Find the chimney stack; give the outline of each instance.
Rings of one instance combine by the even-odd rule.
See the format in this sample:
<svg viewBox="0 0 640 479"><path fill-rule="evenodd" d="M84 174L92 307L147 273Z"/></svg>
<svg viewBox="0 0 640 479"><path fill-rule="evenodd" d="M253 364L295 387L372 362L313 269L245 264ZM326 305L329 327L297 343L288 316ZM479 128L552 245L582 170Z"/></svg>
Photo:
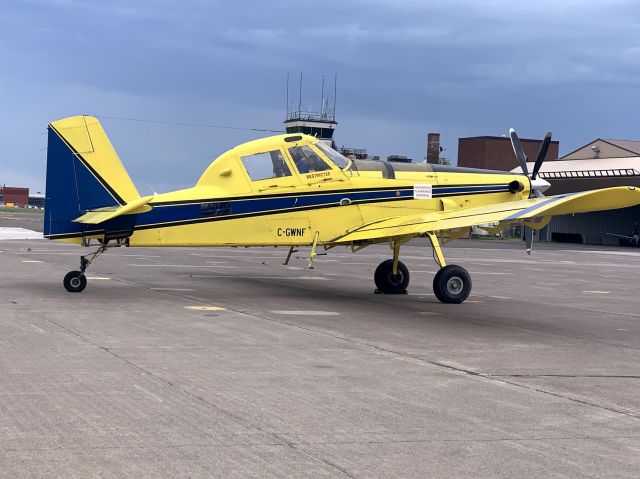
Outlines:
<svg viewBox="0 0 640 479"><path fill-rule="evenodd" d="M427 138L427 162L431 164L439 164L440 146L440 133L430 132Z"/></svg>

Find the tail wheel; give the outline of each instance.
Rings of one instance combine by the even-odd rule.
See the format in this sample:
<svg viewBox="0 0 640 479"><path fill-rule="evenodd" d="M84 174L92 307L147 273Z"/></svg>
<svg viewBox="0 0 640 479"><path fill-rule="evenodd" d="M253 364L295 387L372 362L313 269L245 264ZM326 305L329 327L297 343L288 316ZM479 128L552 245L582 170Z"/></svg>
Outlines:
<svg viewBox="0 0 640 479"><path fill-rule="evenodd" d="M397 274L393 275L393 260L389 259L382 262L376 269L374 276L374 282L380 293L389 294L404 294L409 283L410 276L408 269L403 262L398 261Z"/></svg>
<svg viewBox="0 0 640 479"><path fill-rule="evenodd" d="M85 289L87 284L87 280L84 274L80 271L71 271L65 275L63 282L65 289L70 292L81 292Z"/></svg>
<svg viewBox="0 0 640 479"><path fill-rule="evenodd" d="M472 285L471 278L466 269L456 265L448 265L438 271L433 280L433 289L436 296L442 303L452 303L456 304L461 303L467 299L470 293Z"/></svg>

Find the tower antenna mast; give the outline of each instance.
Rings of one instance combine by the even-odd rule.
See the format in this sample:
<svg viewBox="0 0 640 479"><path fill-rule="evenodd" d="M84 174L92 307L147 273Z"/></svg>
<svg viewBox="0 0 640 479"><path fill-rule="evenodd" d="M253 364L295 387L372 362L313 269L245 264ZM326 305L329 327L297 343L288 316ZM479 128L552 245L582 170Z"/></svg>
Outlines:
<svg viewBox="0 0 640 479"><path fill-rule="evenodd" d="M298 112L302 111L301 110L301 101L302 87L303 75L303 71L301 68L300 73L299 92L299 97Z"/></svg>
<svg viewBox="0 0 640 479"><path fill-rule="evenodd" d="M289 111L289 80L290 74L291 73L287 72L286 89L286 111L288 117Z"/></svg>
<svg viewBox="0 0 640 479"><path fill-rule="evenodd" d="M321 117L324 117L325 113L325 106L324 89L325 81L325 77L323 74L322 79L321 98L321 109L320 114L321 112Z"/></svg>
<svg viewBox="0 0 640 479"><path fill-rule="evenodd" d="M336 104L337 90L337 71L334 76L334 96L333 115L335 119Z"/></svg>

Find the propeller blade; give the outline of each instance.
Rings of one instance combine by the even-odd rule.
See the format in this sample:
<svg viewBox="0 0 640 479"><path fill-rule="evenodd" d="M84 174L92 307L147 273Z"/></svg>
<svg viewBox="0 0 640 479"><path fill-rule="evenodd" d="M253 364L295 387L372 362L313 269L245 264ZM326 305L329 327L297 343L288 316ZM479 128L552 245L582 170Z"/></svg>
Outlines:
<svg viewBox="0 0 640 479"><path fill-rule="evenodd" d="M530 255L533 247L533 229L527 226L524 226L524 239L525 241L527 254Z"/></svg>
<svg viewBox="0 0 640 479"><path fill-rule="evenodd" d="M528 175L527 161L527 157L524 151L520 141L514 129L510 127L509 133L513 150L516 157L521 167L522 171L525 175Z"/></svg>
<svg viewBox="0 0 640 479"><path fill-rule="evenodd" d="M551 142L552 134L551 132L547 132L544 138L537 155L534 166L532 174L531 179L535 179L544 160L546 156L549 146Z"/></svg>

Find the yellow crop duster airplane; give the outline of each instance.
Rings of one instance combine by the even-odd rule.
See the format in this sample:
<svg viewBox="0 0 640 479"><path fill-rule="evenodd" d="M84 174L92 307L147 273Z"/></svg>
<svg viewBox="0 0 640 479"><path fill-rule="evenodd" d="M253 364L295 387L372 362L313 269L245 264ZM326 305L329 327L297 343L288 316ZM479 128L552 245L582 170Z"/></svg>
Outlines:
<svg viewBox="0 0 640 479"><path fill-rule="evenodd" d="M289 246L286 265L295 246L311 246L309 268L319 246L328 249L343 244L355 251L373 243L389 243L392 256L377 267L373 278L380 293L404 293L409 283L409 271L399 259L401 246L416 237L429 237L439 269L433 281L434 294L444 303L462 303L471 291L471 279L464 267L446 264L440 245L465 234L473 225L496 224L495 232L513 223L526 226L528 251L532 245L530 228L539 229L548 223L550 216L627 207L640 204L640 188L618 187L546 197L542 193L550 184L537 176L552 137L547 133L530 176L527 171L526 158L516 134L511 129L511 140L524 174L424 164L391 164L385 161L349 160L314 137L297 134L278 135L244 143L222 154L208 167L193 188L141 197L118 157L97 118L78 115L49 124L44 237L88 246L95 244L98 250L81 258L80 270L68 272L63 281L67 291L80 293L86 286L85 270L96 257L112 246Z"/></svg>

